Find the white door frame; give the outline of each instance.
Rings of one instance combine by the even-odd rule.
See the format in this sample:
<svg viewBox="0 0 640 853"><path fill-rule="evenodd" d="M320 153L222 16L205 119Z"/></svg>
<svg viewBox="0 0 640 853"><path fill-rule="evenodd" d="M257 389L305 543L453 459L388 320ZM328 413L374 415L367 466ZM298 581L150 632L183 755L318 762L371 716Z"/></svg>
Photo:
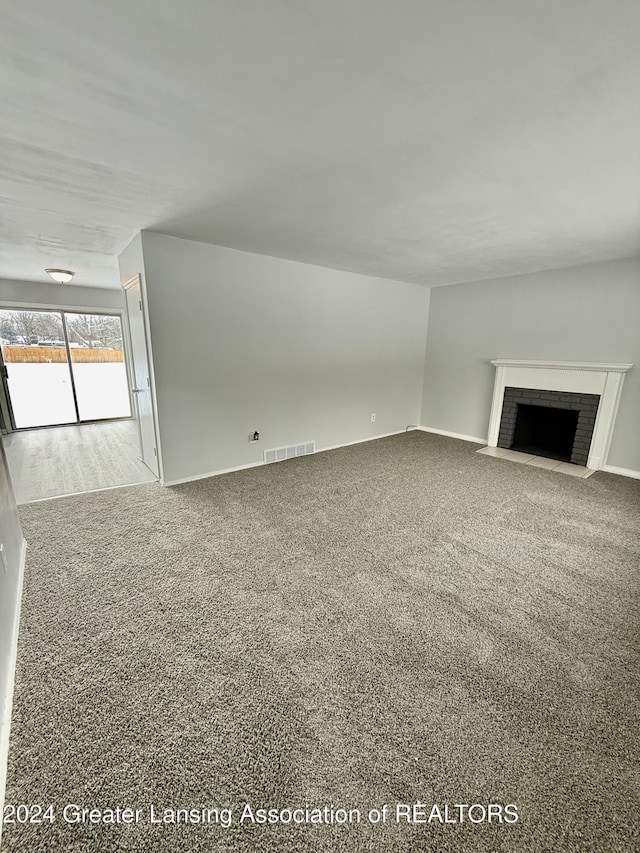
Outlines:
<svg viewBox="0 0 640 853"><path fill-rule="evenodd" d="M155 388L155 381L149 327L148 310L146 302L146 292L143 279L140 273L136 274L121 284L125 299L125 311L127 330L127 339L130 355L130 380L132 393L135 387L135 378L134 355L131 334L131 326L129 312L129 306L126 291L139 286L141 309L143 324L149 388L157 464L157 475L160 481L163 482L163 473L161 451L158 426L158 415ZM143 452L142 435L137 395L131 393L135 400L136 421L138 432L140 451L142 462Z"/></svg>

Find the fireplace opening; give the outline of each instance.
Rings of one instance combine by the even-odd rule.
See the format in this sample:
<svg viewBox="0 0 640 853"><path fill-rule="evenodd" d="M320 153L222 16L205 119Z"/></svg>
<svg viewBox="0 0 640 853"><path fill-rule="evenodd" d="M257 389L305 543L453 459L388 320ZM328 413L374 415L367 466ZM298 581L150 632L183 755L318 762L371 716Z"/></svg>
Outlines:
<svg viewBox="0 0 640 853"><path fill-rule="evenodd" d="M518 403L515 427L511 449L568 462L571 461L579 415L579 411L552 407L531 405Z"/></svg>

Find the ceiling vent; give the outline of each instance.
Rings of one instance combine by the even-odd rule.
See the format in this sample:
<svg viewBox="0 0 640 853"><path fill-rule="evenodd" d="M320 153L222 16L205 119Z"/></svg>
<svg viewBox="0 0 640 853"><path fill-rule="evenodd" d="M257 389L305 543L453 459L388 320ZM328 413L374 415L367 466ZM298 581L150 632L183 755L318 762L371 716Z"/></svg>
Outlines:
<svg viewBox="0 0 640 853"><path fill-rule="evenodd" d="M309 442L271 449L264 451L264 463L271 463L315 453L315 441L309 441Z"/></svg>

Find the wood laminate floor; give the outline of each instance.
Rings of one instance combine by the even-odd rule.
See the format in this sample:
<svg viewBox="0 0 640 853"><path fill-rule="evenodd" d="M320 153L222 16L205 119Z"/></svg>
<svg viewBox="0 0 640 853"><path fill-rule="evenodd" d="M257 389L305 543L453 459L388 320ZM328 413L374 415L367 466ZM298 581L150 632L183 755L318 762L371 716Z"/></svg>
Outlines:
<svg viewBox="0 0 640 853"><path fill-rule="evenodd" d="M51 497L124 485L151 482L156 479L152 473L139 459L139 451L137 427L133 419L108 422L19 431L3 437L7 457L17 502L22 504Z"/></svg>

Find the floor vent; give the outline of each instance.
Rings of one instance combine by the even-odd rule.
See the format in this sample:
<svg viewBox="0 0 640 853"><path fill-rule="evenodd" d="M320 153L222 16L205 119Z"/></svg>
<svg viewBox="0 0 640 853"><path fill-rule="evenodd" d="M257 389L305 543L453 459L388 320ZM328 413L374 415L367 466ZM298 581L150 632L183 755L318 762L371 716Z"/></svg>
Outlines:
<svg viewBox="0 0 640 853"><path fill-rule="evenodd" d="M266 450L264 452L264 463L271 463L315 453L315 441L311 441L289 446Z"/></svg>

